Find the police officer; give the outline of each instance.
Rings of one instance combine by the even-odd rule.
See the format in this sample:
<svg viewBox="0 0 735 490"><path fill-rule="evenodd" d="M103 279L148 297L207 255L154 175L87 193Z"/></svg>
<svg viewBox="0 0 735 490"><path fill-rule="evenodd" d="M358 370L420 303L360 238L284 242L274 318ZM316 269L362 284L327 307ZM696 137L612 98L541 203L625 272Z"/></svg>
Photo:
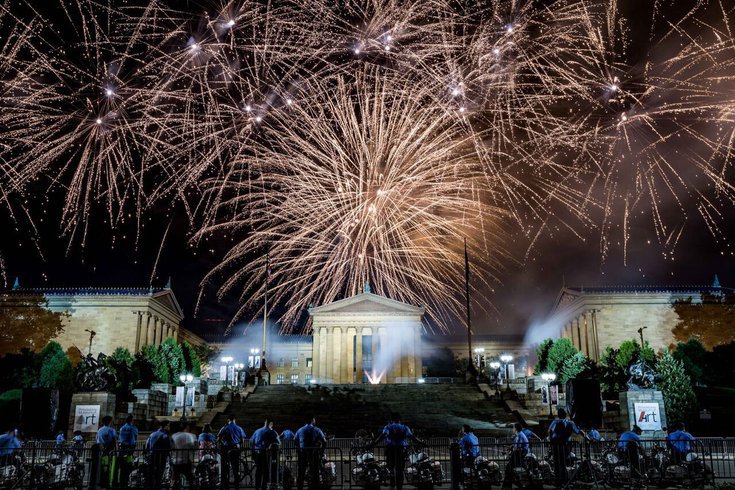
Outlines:
<svg viewBox="0 0 735 490"><path fill-rule="evenodd" d="M694 436L686 431L685 423L680 422L675 425L676 430L667 436L667 444L671 450L673 462L678 464L685 460L686 455L691 451L692 445L696 440Z"/></svg>
<svg viewBox="0 0 735 490"><path fill-rule="evenodd" d="M167 460L171 449L171 440L169 434L169 422L165 420L160 421L158 430L152 433L146 442L146 446L151 462L151 475L154 488L161 488Z"/></svg>
<svg viewBox="0 0 735 490"><path fill-rule="evenodd" d="M119 442L120 448L118 454L118 463L120 471L119 482L123 485L127 485L129 475L132 470L133 458L139 430L134 424L134 418L130 413L125 420L125 424L120 428L119 435Z"/></svg>
<svg viewBox="0 0 735 490"><path fill-rule="evenodd" d="M283 443L287 443L294 440L295 434L290 428L285 428L280 435L280 439Z"/></svg>
<svg viewBox="0 0 735 490"><path fill-rule="evenodd" d="M567 419L567 414L564 408L557 409L557 418L549 425L549 438L553 459L556 484L559 487L563 486L568 481L568 473L566 463L568 459L570 450L570 441L573 434L584 434L576 425L572 420Z"/></svg>
<svg viewBox="0 0 735 490"><path fill-rule="evenodd" d="M271 452L272 446L280 444L278 434L273 428L274 423L271 419L266 419L263 427L256 430L253 434L250 440L254 454L254 459L256 464L255 471L255 488L259 490L265 490L270 480L270 469L275 470L274 458L276 451Z"/></svg>
<svg viewBox="0 0 735 490"><path fill-rule="evenodd" d="M15 463L15 457L22 446L20 441L17 437L15 432L12 428L5 431L7 432L0 436L0 466L7 466Z"/></svg>
<svg viewBox="0 0 735 490"><path fill-rule="evenodd" d="M619 438L617 444L618 451L624 454L627 458L629 462L631 470L631 476L635 479L641 479L640 456L640 446L641 440L640 436L642 432L641 428L635 424L632 430L622 433Z"/></svg>
<svg viewBox="0 0 735 490"><path fill-rule="evenodd" d="M385 439L386 443L386 454L387 464L391 477L391 486L395 485L398 490L402 489L406 454L406 449L411 439L418 444L424 444L416 438L415 438L410 428L402 423L400 414L394 413L391 418L391 423L385 426L381 434L375 439L371 445L373 445Z"/></svg>
<svg viewBox="0 0 735 490"><path fill-rule="evenodd" d="M62 448L65 442L65 439L64 432L60 430L56 437L56 445L58 449Z"/></svg>
<svg viewBox="0 0 735 490"><path fill-rule="evenodd" d="M112 460L117 443L117 434L115 430L112 426L112 417L108 415L101 420L102 426L98 430L96 436L96 443L101 446L101 464L100 483L103 488L108 487L110 480L110 472L112 464Z"/></svg>
<svg viewBox="0 0 735 490"><path fill-rule="evenodd" d="M523 465L523 458L529 453L529 441L523 430L522 424L518 423L513 424L514 437L510 449L508 460L505 469L505 475L503 483L503 488L512 488L513 478L513 469Z"/></svg>
<svg viewBox="0 0 735 490"><path fill-rule="evenodd" d="M458 441L461 456L466 466L471 466L475 459L480 453L479 440L474 434L471 427L467 424L464 424L460 430L460 437Z"/></svg>
<svg viewBox="0 0 735 490"><path fill-rule="evenodd" d="M297 490L303 490L305 475L308 466L310 476L309 484L310 488L315 488L318 484L319 480L320 446L326 443L326 438L322 430L316 426L316 421L315 417L311 417L309 422L299 429L297 431L294 437L294 441L298 449Z"/></svg>
<svg viewBox="0 0 735 490"><path fill-rule="evenodd" d="M240 479L239 472L239 459L241 446L246 436L245 432L236 422L236 417L233 415L228 415L228 423L221 428L217 436L220 445L221 455L221 484L223 489L229 489L230 471L234 479L234 486L236 490L239 490Z"/></svg>

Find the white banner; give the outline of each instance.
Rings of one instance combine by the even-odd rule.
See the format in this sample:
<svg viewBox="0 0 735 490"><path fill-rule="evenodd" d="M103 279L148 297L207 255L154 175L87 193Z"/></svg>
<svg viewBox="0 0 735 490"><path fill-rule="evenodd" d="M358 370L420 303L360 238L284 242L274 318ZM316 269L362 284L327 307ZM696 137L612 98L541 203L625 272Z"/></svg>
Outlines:
<svg viewBox="0 0 735 490"><path fill-rule="evenodd" d="M182 386L177 386L176 389L175 406L178 407L183 407L184 405L184 389L186 389Z"/></svg>
<svg viewBox="0 0 735 490"><path fill-rule="evenodd" d="M74 426L75 431L80 431L84 433L89 433L96 432L99 427L99 423L100 405L76 405L75 409Z"/></svg>
<svg viewBox="0 0 735 490"><path fill-rule="evenodd" d="M643 430L662 430L661 422L660 407L658 403L652 402L646 403L634 403L635 416L634 419L635 423Z"/></svg>

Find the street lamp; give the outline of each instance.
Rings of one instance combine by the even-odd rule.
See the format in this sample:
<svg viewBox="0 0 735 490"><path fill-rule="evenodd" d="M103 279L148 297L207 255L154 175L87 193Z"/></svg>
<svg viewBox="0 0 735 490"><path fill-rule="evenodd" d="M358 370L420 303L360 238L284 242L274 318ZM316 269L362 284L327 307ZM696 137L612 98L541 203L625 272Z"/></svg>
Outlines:
<svg viewBox="0 0 735 490"><path fill-rule="evenodd" d="M181 419L184 423L186 420L187 394L187 383L191 383L194 379L193 374L187 373L185 374L181 374L179 378L184 385L184 390L183 411L183 415ZM193 404L193 399L192 402Z"/></svg>
<svg viewBox="0 0 735 490"><path fill-rule="evenodd" d="M221 362L223 362L226 368L225 373L225 380L224 378L225 385L227 385L228 377L229 366L230 364L233 360L233 358L229 356L226 356L221 358Z"/></svg>
<svg viewBox="0 0 735 490"><path fill-rule="evenodd" d="M507 391L510 391L509 376L509 365L513 360L513 356L509 354L504 354L500 356L500 360L504 363L505 367L505 374L507 386Z"/></svg>
<svg viewBox="0 0 735 490"><path fill-rule="evenodd" d="M235 379L235 383L239 388L240 384L239 377L243 370L245 366L243 363L235 363L234 367L236 371Z"/></svg>
<svg viewBox="0 0 735 490"><path fill-rule="evenodd" d="M494 376L496 396L498 395L499 391L499 371L501 364L501 363L497 361L493 361L489 364L494 373Z"/></svg>
<svg viewBox="0 0 735 490"><path fill-rule="evenodd" d="M480 368L484 367L482 362L484 355L485 349L481 347L477 348L475 348L474 351L477 366Z"/></svg>
<svg viewBox="0 0 735 490"><path fill-rule="evenodd" d="M552 373L542 373L541 378L547 382L547 394L549 406L549 414L550 418L553 418L552 405L551 388L550 390L551 384L556 378L556 374Z"/></svg>

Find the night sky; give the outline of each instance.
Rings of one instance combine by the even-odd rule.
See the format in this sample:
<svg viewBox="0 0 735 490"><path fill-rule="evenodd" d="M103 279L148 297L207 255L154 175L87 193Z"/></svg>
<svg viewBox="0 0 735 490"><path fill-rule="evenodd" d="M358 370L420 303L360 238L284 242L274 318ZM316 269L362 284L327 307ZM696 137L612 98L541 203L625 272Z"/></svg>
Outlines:
<svg viewBox="0 0 735 490"><path fill-rule="evenodd" d="M173 289L186 315L183 325L200 334L221 333L230 322L237 307L236 297L216 298L216 284L201 287L202 278L222 257L231 243L221 240L189 245L192 226L182 206L173 200L169 206L164 200L144 215L142 229L131 223L120 225L114 230L96 214L89 223L87 243L82 245L78 236L70 238L59 231L63 196L58 190L49 190L49 179L41 179L30 186L25 199L0 193L0 220L1 285L8 289L17 276L22 287L80 287L164 286L170 276ZM512 334L522 333L546 315L563 284L579 286L608 285L709 285L717 273L723 286L733 286L735 258L729 243L735 230L726 224L719 236L713 236L696 213L693 196L683 196L683 205L693 207L685 218L675 203L664 200L659 203L666 218L685 227L672 257L662 253L648 215L639 216L631 226L627 261L623 256L620 229L614 229L607 235L612 247L604 261L600 252L600 229L578 225L575 233L553 224L529 251L526 239L510 237L508 248L512 253L499 277L501 284L491 290L474 288L472 295L476 305L491 301L496 311L476 307L474 313L475 331ZM639 13L634 6L640 4L637 0L621 6L630 18L631 45L629 56L639 58L649 32L644 21L651 17L648 9ZM735 217L731 205L721 221L730 224ZM459 320L453 327L456 332L465 327ZM680 13L671 8L666 14L674 17ZM34 222L24 216L23 206Z"/></svg>

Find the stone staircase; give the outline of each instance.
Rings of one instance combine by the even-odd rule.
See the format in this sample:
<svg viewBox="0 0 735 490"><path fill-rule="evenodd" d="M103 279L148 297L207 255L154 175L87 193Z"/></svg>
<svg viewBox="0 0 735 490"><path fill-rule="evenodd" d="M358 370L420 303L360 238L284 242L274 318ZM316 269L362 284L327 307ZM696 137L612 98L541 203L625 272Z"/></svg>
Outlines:
<svg viewBox="0 0 735 490"><path fill-rule="evenodd" d="M443 385L417 384L391 385L338 385L309 387L286 385L261 386L244 401L231 403L228 413L236 415L238 422L250 434L261 425L265 417L272 416L275 420L277 431L289 427L294 430L303 425L312 414L316 416L318 425L328 433L340 437L352 437L359 428L374 432L384 426L391 412L398 412L403 416L403 420L422 437L455 436L460 426L465 423L470 424L478 435L493 436L508 436L509 424L516 420L500 403L488 400L485 394L474 385L452 384ZM213 427L219 427L226 422L227 413L222 413L213 419Z"/></svg>

